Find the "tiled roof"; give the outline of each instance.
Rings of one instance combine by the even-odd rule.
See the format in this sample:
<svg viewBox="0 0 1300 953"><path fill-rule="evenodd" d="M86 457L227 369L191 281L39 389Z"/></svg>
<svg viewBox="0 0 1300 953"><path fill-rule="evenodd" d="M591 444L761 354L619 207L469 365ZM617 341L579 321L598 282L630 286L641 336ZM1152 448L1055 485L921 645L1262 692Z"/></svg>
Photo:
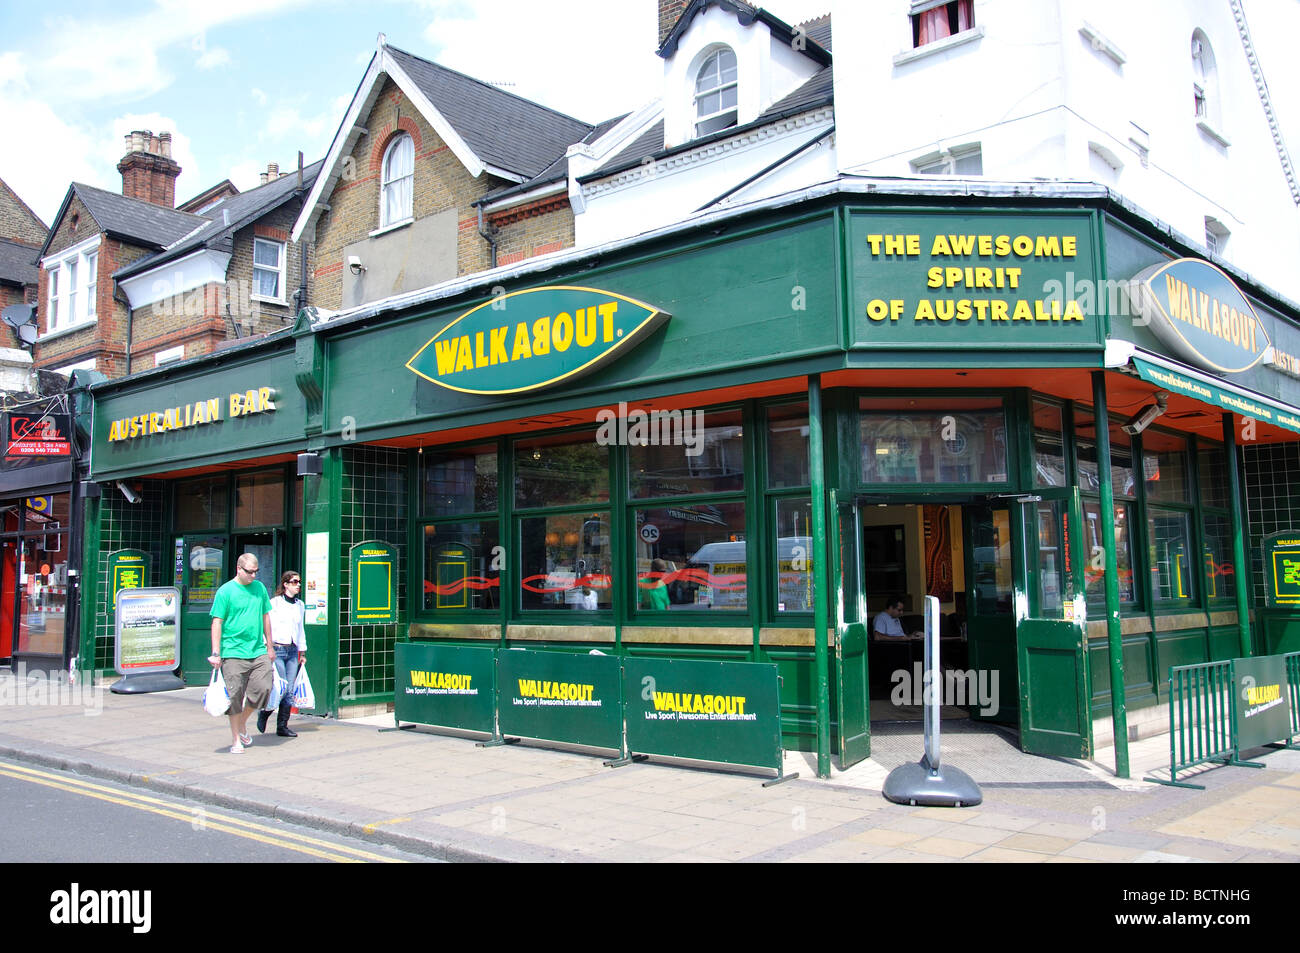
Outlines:
<svg viewBox="0 0 1300 953"><path fill-rule="evenodd" d="M772 105L757 118L759 122L795 111L833 104L834 98L832 66L826 66L797 89Z"/></svg>
<svg viewBox="0 0 1300 953"><path fill-rule="evenodd" d="M482 201L486 204L517 193L524 193L553 182L568 180L568 159L567 152L561 155L540 173L522 183L504 188L490 194ZM587 143L594 142L627 117L623 115L597 124L593 129L581 142Z"/></svg>
<svg viewBox="0 0 1300 953"><path fill-rule="evenodd" d="M72 188L90 213L101 230L146 246L164 247L182 238L207 221L205 217L178 211L83 184L73 183Z"/></svg>
<svg viewBox="0 0 1300 953"><path fill-rule="evenodd" d="M39 248L0 237L0 281L23 285L38 283L39 275L37 260L39 253Z"/></svg>
<svg viewBox="0 0 1300 953"><path fill-rule="evenodd" d="M539 175L562 156L569 145L581 141L593 130L593 126L478 80L388 45L395 60L477 156L485 163L528 178Z"/></svg>
<svg viewBox="0 0 1300 953"><path fill-rule="evenodd" d="M245 192L225 198L206 210L202 217L202 227L194 228L179 241L169 245L157 254L137 260L116 272L114 278L125 278L151 269L164 262L182 257L204 247L209 248L227 243L236 231L268 213L292 197L298 186L296 168L275 180ZM321 167L323 159L304 167L303 188L309 191Z"/></svg>

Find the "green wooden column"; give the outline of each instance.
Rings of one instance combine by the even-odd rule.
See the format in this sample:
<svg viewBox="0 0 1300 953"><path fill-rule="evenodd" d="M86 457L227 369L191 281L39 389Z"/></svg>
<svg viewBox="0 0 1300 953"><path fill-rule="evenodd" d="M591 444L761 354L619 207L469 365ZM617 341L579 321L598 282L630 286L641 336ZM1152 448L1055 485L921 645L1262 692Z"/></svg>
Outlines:
<svg viewBox="0 0 1300 953"><path fill-rule="evenodd" d="M1248 606L1247 584L1248 568L1245 556L1244 533L1244 515L1242 511L1242 490L1236 450L1235 422L1233 413L1224 413L1222 421L1231 507L1230 511L1233 539L1234 585L1238 618L1240 658L1253 656Z"/></svg>
<svg viewBox="0 0 1300 953"><path fill-rule="evenodd" d="M1119 601L1117 558L1114 533L1104 530L1116 525L1112 479L1105 371L1094 371L1092 376L1101 516L1103 532L1105 598L1113 727L1117 777L1130 777L1127 731L1126 694Z"/></svg>
<svg viewBox="0 0 1300 953"><path fill-rule="evenodd" d="M823 449L821 385L819 375L812 375L808 381L810 477L811 484L814 588L814 631L816 690L817 771L820 778L830 777L829 657L827 644L828 616L828 576L826 566L827 549L826 496Z"/></svg>

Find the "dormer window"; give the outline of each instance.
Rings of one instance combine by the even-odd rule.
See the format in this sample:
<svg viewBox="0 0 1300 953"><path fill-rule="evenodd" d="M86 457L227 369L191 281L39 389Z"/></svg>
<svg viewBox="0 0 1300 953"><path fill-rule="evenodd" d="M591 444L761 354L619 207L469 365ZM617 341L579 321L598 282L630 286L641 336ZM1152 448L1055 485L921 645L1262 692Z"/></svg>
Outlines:
<svg viewBox="0 0 1300 953"><path fill-rule="evenodd" d="M380 203L380 227L385 228L413 218L414 142L408 134L401 134L390 143L383 158Z"/></svg>
<svg viewBox="0 0 1300 953"><path fill-rule="evenodd" d="M722 47L708 56L697 75L695 87L696 120L695 129L697 138L736 125L738 112L737 62L735 54L730 48Z"/></svg>

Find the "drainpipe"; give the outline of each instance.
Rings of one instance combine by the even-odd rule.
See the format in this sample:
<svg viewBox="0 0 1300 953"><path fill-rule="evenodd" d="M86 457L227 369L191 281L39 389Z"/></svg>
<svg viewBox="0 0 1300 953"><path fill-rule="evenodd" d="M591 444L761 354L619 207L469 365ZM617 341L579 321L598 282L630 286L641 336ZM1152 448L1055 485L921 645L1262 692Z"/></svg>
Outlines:
<svg viewBox="0 0 1300 953"><path fill-rule="evenodd" d="M132 368L132 359L131 354L132 350L134 309L128 305L128 310L126 326L125 359L125 371L124 376L130 376Z"/></svg>
<svg viewBox="0 0 1300 953"><path fill-rule="evenodd" d="M497 267L497 243L491 231L485 229L483 208L481 204L478 207L478 232L483 239L488 242L490 250L490 267L494 269Z"/></svg>

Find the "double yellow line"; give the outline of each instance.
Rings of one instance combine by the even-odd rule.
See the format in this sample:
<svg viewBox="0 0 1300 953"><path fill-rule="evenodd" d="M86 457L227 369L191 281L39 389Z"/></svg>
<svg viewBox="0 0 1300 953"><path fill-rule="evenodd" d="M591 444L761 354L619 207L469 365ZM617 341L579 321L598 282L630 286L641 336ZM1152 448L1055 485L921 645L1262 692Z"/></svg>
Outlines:
<svg viewBox="0 0 1300 953"><path fill-rule="evenodd" d="M0 775L128 807L185 822L199 829L222 832L330 861L344 863L374 862L389 863L405 862L344 845L333 843L290 831L273 830L267 825L219 814L206 808L192 808L146 795L117 789L14 764L0 761Z"/></svg>

